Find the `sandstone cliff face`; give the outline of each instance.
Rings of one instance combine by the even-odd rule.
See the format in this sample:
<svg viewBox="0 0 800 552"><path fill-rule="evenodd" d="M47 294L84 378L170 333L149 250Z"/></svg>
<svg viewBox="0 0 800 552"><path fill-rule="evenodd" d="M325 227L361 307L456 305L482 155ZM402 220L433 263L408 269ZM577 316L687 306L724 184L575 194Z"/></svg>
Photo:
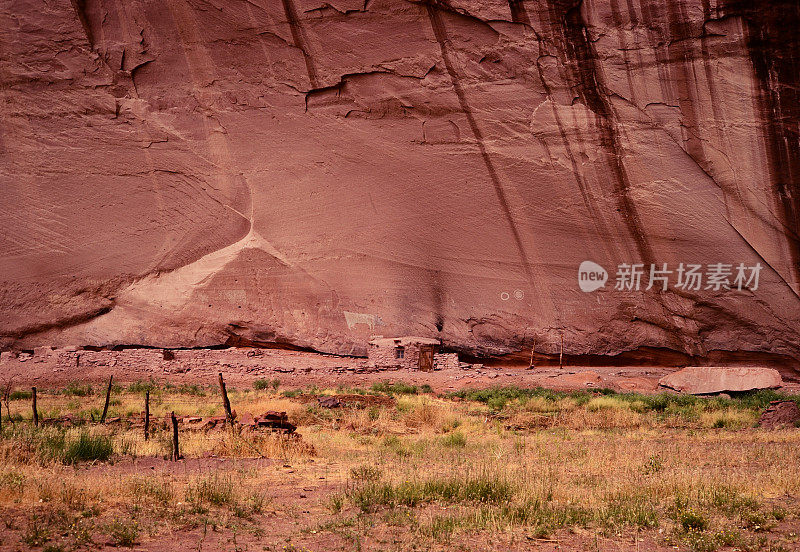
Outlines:
<svg viewBox="0 0 800 552"><path fill-rule="evenodd" d="M800 5L797 1L691 0L444 0L425 2L402 0L4 0L0 5L0 205L0 331L4 345L129 344L190 347L222 343L231 338L285 342L338 353L362 352L369 334L432 336L461 351L500 354L536 345L542 352L556 351L561 333L571 354L615 354L647 345L699 356L717 350L764 352L800 358L800 143ZM758 290L616 291L613 282L619 263L667 264L674 269L679 263L763 265ZM590 259L610 272L607 286L589 294L578 288L577 268Z"/></svg>

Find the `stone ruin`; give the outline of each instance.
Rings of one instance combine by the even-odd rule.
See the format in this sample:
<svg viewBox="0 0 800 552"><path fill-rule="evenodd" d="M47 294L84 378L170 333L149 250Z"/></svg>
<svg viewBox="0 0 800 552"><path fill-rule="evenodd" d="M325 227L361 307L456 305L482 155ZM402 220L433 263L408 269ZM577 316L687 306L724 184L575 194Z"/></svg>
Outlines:
<svg viewBox="0 0 800 552"><path fill-rule="evenodd" d="M437 350L441 344L438 339L410 336L391 338L386 338L382 336L376 336L369 341L368 356L368 364L378 369L405 369L426 371L448 369L456 370L461 367L457 353L442 353Z"/></svg>

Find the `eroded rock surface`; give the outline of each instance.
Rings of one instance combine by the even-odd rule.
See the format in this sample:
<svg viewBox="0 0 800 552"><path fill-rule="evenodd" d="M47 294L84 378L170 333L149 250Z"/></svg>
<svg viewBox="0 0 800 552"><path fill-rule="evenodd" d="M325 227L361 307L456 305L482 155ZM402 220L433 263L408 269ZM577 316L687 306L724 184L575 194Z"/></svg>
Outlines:
<svg viewBox="0 0 800 552"><path fill-rule="evenodd" d="M771 429L789 426L796 426L800 420L800 408L795 401L784 400L782 401L772 401L769 406L761 415L759 419L759 426Z"/></svg>
<svg viewBox="0 0 800 552"><path fill-rule="evenodd" d="M0 4L0 244L0 332L5 346L138 344L158 346L203 346L238 339L285 342L331 352L363 353L369 335L426 335L464 352L501 354L536 347L539 352L558 353L563 333L566 353L611 355L645 346L702 356L711 351L748 351L800 358L800 258L798 254L800 9L796 0L761 3L733 0L619 1L443 0L129 0L6 0ZM758 290L614 291L614 272L619 263L682 263L763 264ZM578 287L576 267L590 259L611 272L606 287L584 294Z"/></svg>

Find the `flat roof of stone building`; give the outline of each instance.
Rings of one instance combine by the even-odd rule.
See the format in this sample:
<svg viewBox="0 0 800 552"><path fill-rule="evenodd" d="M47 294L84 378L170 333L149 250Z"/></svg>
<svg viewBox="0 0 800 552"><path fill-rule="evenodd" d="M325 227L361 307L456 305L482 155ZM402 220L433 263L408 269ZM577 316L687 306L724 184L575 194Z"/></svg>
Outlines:
<svg viewBox="0 0 800 552"><path fill-rule="evenodd" d="M380 347L388 347L405 346L411 344L434 345L440 345L440 340L432 338L428 338L415 336L403 336L401 337L389 338L381 337L370 340L368 344Z"/></svg>

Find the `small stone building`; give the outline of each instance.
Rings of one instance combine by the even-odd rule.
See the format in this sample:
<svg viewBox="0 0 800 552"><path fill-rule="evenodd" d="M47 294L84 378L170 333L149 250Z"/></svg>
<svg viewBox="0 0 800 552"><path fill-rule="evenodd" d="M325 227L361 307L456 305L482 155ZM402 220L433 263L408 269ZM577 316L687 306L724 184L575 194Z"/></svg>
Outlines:
<svg viewBox="0 0 800 552"><path fill-rule="evenodd" d="M411 336L393 338L376 337L369 342L368 355L369 363L378 368L404 368L415 370L430 371L434 369L434 356L441 342L436 339Z"/></svg>

